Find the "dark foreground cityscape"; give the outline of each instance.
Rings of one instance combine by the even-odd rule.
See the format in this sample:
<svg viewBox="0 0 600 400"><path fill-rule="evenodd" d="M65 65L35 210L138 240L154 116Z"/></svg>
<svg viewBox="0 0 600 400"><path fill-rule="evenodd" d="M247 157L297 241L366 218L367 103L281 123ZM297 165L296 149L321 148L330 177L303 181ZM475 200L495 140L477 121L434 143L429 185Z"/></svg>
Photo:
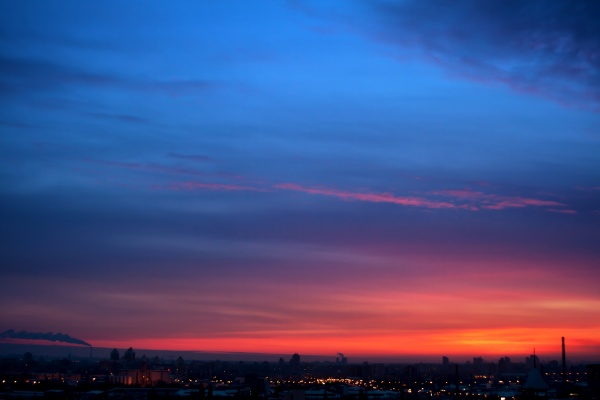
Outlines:
<svg viewBox="0 0 600 400"><path fill-rule="evenodd" d="M97 400L111 399L120 400L192 399L197 400L224 399L299 400L346 400L479 399L500 400L541 398L546 399L570 398L591 400L600 398L600 364L570 364L565 359L545 361L534 354L517 361L508 357L492 360L476 357L466 363L455 363L446 356L440 356L440 363L354 363L340 352L335 361L303 361L300 354L292 354L288 359L280 358L277 362L219 361L186 360L182 357L147 357L130 348L112 350L109 358L87 357L40 357L28 351L21 355L3 356L0 361L0 399Z"/></svg>

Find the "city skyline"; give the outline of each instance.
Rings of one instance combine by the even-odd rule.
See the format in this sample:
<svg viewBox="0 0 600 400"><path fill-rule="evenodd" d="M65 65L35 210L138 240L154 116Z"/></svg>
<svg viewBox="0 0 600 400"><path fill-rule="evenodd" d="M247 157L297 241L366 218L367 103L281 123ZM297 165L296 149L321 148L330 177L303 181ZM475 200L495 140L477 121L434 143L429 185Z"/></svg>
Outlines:
<svg viewBox="0 0 600 400"><path fill-rule="evenodd" d="M334 355L340 352L357 357L463 357L524 354L560 354L560 337L565 337L571 359L600 359L600 60L600 5L592 1L459 1L451 6L441 2L352 0L328 2L292 0L281 2L144 2L0 2L0 233L0 331L63 332L98 347L227 352Z"/></svg>
<svg viewBox="0 0 600 400"><path fill-rule="evenodd" d="M452 365L457 364L473 364L477 362L500 365L502 363L529 365L535 355L537 361L542 364L560 363L562 359L561 349L541 354L533 348L529 353L510 354L499 352L490 352L485 355L468 354L442 355L438 354L424 355L368 355L341 353L331 354L302 354L241 352L226 352L177 349L155 349L128 347L96 347L88 343L84 345L67 342L42 340L7 339L5 334L0 340L0 355L14 357L21 357L26 353L30 353L33 357L42 359L46 357L53 359L110 359L115 351L122 357L129 351L139 359L143 358L147 359L156 357L170 360L181 357L187 361L197 361L262 362L275 362L286 361L294 355L299 354L302 362L312 363L317 362L351 364L375 363L394 364L411 364L416 363ZM568 366L575 365L583 365L589 363L597 363L598 359L591 357L572 356L566 351L565 356L565 362Z"/></svg>

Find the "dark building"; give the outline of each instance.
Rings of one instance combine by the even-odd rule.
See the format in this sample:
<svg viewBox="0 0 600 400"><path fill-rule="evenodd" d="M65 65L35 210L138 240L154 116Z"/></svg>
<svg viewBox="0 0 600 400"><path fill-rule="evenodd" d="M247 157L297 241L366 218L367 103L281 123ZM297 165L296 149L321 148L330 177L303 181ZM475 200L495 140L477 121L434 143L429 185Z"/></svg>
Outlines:
<svg viewBox="0 0 600 400"><path fill-rule="evenodd" d="M129 363L135 361L135 353L131 347L124 353L123 358L123 360Z"/></svg>
<svg viewBox="0 0 600 400"><path fill-rule="evenodd" d="M290 360L290 368L292 373L298 374L300 371L300 355L297 353L295 353Z"/></svg>
<svg viewBox="0 0 600 400"><path fill-rule="evenodd" d="M501 374L505 374L511 372L512 368L511 367L511 361L509 357L501 357L498 363L498 372Z"/></svg>
<svg viewBox="0 0 600 400"><path fill-rule="evenodd" d="M528 374L526 378L525 382L523 386L523 393L525 398L529 398L546 397L549 386L544 379L538 368L534 367Z"/></svg>
<svg viewBox="0 0 600 400"><path fill-rule="evenodd" d="M594 399L600 399L600 364L590 364L586 366L587 380L589 393L593 394L595 395Z"/></svg>

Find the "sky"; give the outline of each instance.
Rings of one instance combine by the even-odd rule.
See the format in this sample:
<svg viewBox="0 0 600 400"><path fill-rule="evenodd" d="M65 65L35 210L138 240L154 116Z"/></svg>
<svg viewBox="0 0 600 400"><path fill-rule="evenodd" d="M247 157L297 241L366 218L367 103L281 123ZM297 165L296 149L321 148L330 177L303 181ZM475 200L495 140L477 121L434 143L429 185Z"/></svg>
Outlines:
<svg viewBox="0 0 600 400"><path fill-rule="evenodd" d="M525 357L535 351L541 359L557 359L564 335L569 359L600 360L600 26L600 4L595 1L395 1L373 0L323 1L1 1L0 11L0 331L55 332L100 347L327 355L345 354L351 362L386 356L402 360L426 357L459 359L480 356L492 362L501 356Z"/></svg>

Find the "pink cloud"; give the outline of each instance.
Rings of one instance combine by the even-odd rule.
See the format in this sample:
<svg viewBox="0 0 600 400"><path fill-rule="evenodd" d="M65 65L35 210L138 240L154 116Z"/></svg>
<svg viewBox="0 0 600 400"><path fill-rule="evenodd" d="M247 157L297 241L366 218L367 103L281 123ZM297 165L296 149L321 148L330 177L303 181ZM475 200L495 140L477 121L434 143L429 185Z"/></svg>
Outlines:
<svg viewBox="0 0 600 400"><path fill-rule="evenodd" d="M293 183L280 183L273 185L274 188L332 197L344 200L353 200L377 203L389 203L404 206L418 207L432 209L464 209L475 211L482 209L495 210L530 207L552 207L547 211L569 214L576 214L575 210L562 209L566 204L552 200L515 196L507 196L468 189L456 189L436 191L427 193L428 197L432 195L449 198L450 200L412 196L399 196L389 193L377 193L349 191L323 187L308 187ZM92 163L138 171L155 172L176 175L205 175L204 172L152 163L121 162L98 160L86 160ZM222 183L212 183L193 181L183 181L164 186L155 186L159 189L182 190L196 190L201 189L217 191L267 191L261 187L265 183L251 186ZM243 177L224 174L226 178L244 179ZM485 182L479 186L489 186L489 183Z"/></svg>
<svg viewBox="0 0 600 400"><path fill-rule="evenodd" d="M335 189L321 188L311 188L292 183L274 184L275 188L302 192L312 194L335 197L346 200L356 200L368 202L383 203L389 203L401 205L436 209L443 208L459 208L463 207L448 202L434 201L418 197L404 197L398 196L388 193L364 193L345 191Z"/></svg>
<svg viewBox="0 0 600 400"><path fill-rule="evenodd" d="M434 200L421 197L396 196L389 193L366 193L319 187L307 187L292 183L274 184L275 188L302 192L310 194L334 197L345 200L354 200L378 203L390 203L399 205L437 209L445 208L450 209L467 209L473 211L477 211L481 209L500 210L511 208L538 207L564 207L565 204L550 200L513 196L505 196L466 189L438 191L430 193L436 196L445 196L464 204L459 204L455 202ZM577 213L573 210L561 209L554 208L550 211L571 214Z"/></svg>
<svg viewBox="0 0 600 400"><path fill-rule="evenodd" d="M551 200L547 200L515 196L507 196L490 193L485 193L468 189L460 189L456 190L448 190L433 192L434 195L443 196L464 200L476 203L473 207L478 207L493 210L500 210L508 208L520 208L532 206L537 207L564 207L565 204Z"/></svg>
<svg viewBox="0 0 600 400"><path fill-rule="evenodd" d="M577 214L577 211L570 209L547 209L547 211L551 212L567 214Z"/></svg>
<svg viewBox="0 0 600 400"><path fill-rule="evenodd" d="M265 191L259 188L249 186L237 185L226 184L220 183L210 183L194 181L188 181L186 182L177 182L168 186L169 189L174 190L185 190L189 191L193 190L202 189L217 191Z"/></svg>

